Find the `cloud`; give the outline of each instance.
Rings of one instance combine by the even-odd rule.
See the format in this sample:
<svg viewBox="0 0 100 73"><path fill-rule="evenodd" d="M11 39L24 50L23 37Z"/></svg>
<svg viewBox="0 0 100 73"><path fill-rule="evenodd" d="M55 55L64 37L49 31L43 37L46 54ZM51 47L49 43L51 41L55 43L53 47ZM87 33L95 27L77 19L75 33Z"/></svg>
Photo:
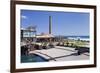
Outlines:
<svg viewBox="0 0 100 73"><path fill-rule="evenodd" d="M23 19L27 19L27 16L23 15L20 17Z"/></svg>

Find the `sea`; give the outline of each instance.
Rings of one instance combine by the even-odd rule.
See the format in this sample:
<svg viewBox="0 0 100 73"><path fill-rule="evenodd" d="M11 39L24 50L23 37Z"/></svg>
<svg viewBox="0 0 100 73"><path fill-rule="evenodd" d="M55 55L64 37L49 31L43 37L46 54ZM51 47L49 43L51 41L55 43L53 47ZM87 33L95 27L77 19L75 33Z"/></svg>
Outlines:
<svg viewBox="0 0 100 73"><path fill-rule="evenodd" d="M90 40L90 36L60 36L61 37L65 39L71 39L78 40L89 41ZM59 36L58 36L58 37L59 37Z"/></svg>
<svg viewBox="0 0 100 73"><path fill-rule="evenodd" d="M79 40L77 39L81 40L88 41L90 40L90 37L88 36L67 36L68 40L69 39Z"/></svg>

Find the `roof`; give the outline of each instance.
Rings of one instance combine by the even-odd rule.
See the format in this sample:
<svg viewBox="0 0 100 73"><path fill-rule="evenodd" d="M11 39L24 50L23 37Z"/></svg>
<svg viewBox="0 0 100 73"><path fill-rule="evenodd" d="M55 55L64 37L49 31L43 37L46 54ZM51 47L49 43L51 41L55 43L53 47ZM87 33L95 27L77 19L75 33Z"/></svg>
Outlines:
<svg viewBox="0 0 100 73"><path fill-rule="evenodd" d="M29 31L28 32L30 31L32 32L37 31L35 29L31 29L21 28L21 30L25 31Z"/></svg>
<svg viewBox="0 0 100 73"><path fill-rule="evenodd" d="M37 35L36 38L48 38L55 37L51 34L45 34L41 35Z"/></svg>

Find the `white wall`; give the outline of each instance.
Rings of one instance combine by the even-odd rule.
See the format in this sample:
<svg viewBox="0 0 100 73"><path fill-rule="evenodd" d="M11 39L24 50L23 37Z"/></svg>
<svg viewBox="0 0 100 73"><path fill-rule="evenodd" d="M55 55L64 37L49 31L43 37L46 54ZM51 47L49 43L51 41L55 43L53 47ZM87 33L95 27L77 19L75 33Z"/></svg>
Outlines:
<svg viewBox="0 0 100 73"><path fill-rule="evenodd" d="M10 0L0 0L0 73L10 73ZM84 4L88 4L97 5L97 25L98 31L97 29L98 33L98 37L97 41L98 39L97 43L98 42L97 46L98 44L97 49L97 56L98 54L97 59L98 62L97 63L97 68L92 68L76 69L60 70L47 71L35 72L33 73L57 73L55 72L59 73L63 72L61 73L96 73L100 72L100 56L99 58L100 54L100 47L99 42L100 44L100 40L99 36L100 38L100 32L99 34L100 30L100 0L33 0L36 1L41 1L50 2L67 3ZM29 72L32 73L34 72Z"/></svg>

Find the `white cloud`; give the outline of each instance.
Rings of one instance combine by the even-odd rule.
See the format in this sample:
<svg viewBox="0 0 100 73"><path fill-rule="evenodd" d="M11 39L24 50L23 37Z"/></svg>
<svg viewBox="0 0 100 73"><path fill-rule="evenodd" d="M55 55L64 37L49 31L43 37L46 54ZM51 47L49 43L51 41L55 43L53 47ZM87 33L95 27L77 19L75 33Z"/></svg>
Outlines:
<svg viewBox="0 0 100 73"><path fill-rule="evenodd" d="M27 19L27 16L23 15L20 17L23 19Z"/></svg>

